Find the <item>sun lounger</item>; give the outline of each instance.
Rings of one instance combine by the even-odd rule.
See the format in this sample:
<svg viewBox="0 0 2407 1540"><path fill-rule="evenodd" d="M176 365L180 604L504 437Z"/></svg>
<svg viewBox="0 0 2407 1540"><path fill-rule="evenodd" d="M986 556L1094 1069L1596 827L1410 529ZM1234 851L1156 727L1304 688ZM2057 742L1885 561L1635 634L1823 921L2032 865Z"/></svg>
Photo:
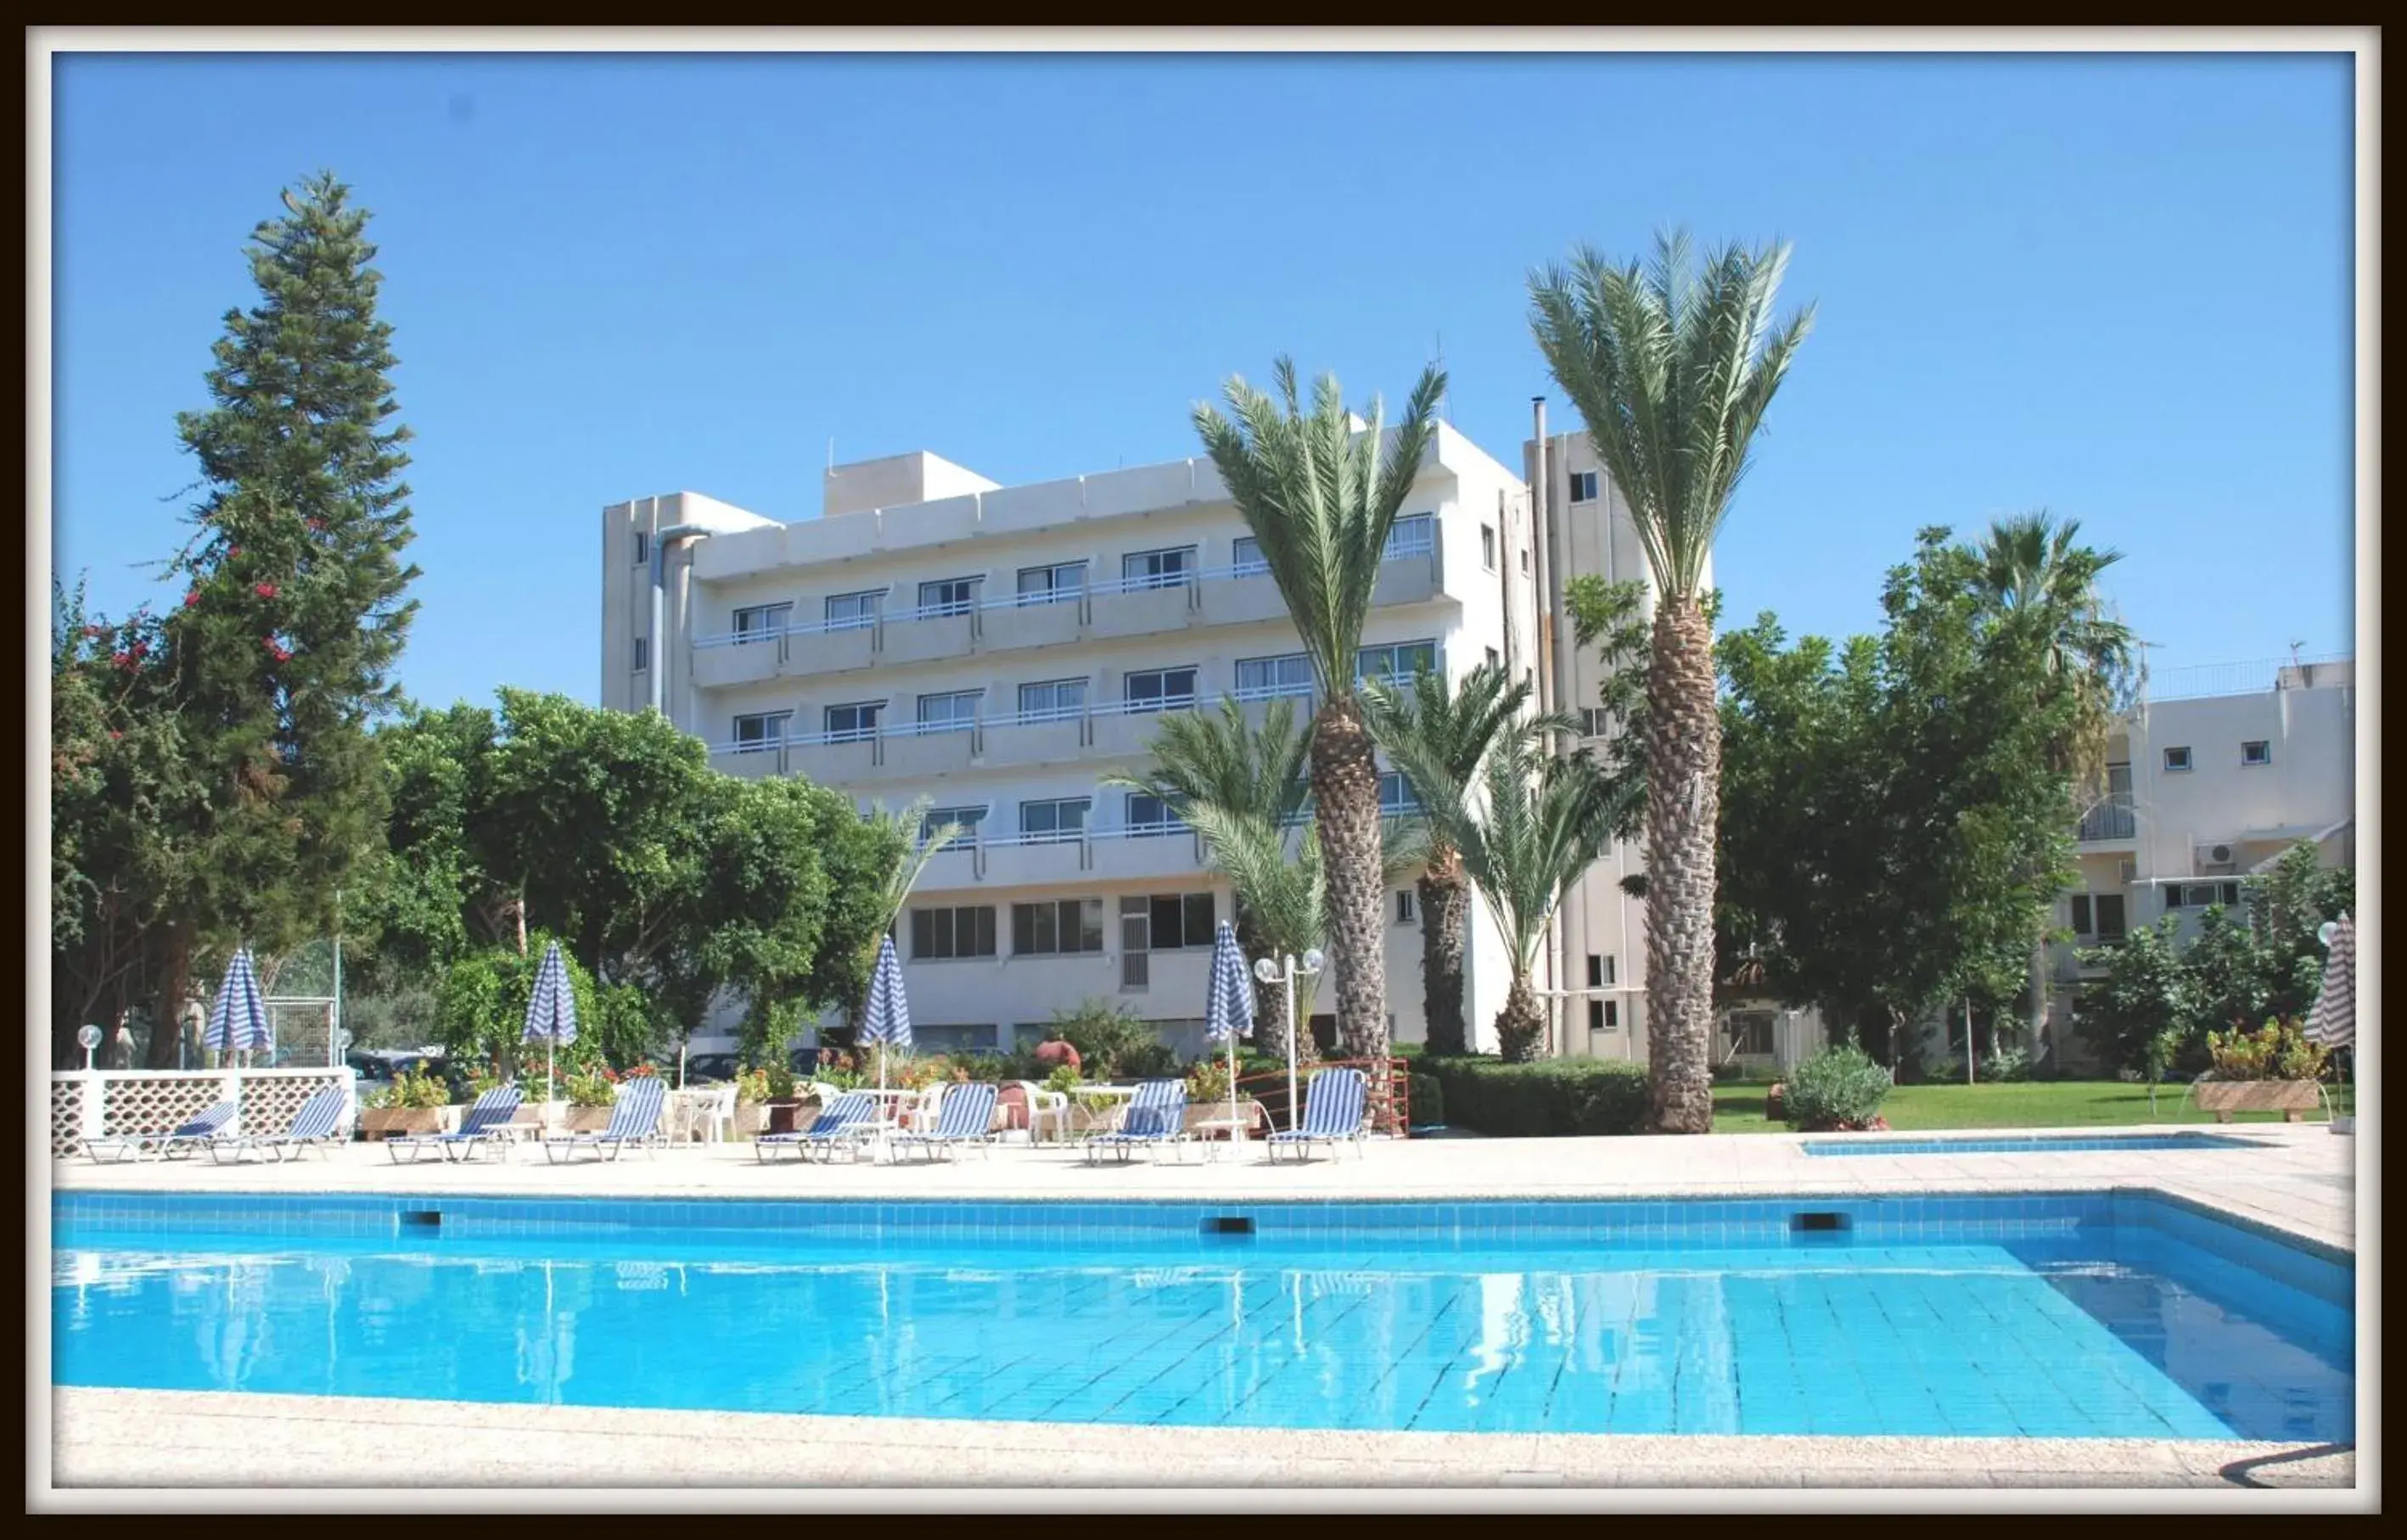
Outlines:
<svg viewBox="0 0 2407 1540"><path fill-rule="evenodd" d="M662 1138L659 1126L664 1104L665 1087L656 1076L636 1078L622 1083L616 1095L611 1117L605 1128L598 1133L548 1136L542 1141L548 1163L573 1157L580 1151L591 1151L596 1158L615 1159L631 1144L653 1151Z"/></svg>
<svg viewBox="0 0 2407 1540"><path fill-rule="evenodd" d="M208 1145L214 1160L221 1164L230 1159L238 1162L255 1156L284 1162L313 1149L322 1152L330 1146L343 1141L347 1132L343 1125L348 1098L345 1086L338 1083L323 1086L302 1105L285 1132L274 1135L221 1136Z"/></svg>
<svg viewBox="0 0 2407 1540"><path fill-rule="evenodd" d="M87 1156L95 1161L123 1162L150 1158L176 1159L209 1145L236 1116L236 1103L227 1101L212 1105L166 1134L129 1134L85 1139L83 1148Z"/></svg>
<svg viewBox="0 0 2407 1540"><path fill-rule="evenodd" d="M1266 1142L1269 1157L1275 1162L1280 1150L1293 1150L1303 1159L1313 1144L1327 1144L1333 1152L1338 1140L1353 1141L1359 1152L1364 1134L1368 1078L1360 1068L1346 1067L1322 1070L1307 1085L1303 1118L1298 1127L1271 1135Z"/></svg>
<svg viewBox="0 0 2407 1540"><path fill-rule="evenodd" d="M1106 1151L1118 1155L1124 1161L1138 1148L1157 1150L1169 1146L1183 1146L1187 1138L1184 1124L1187 1093L1184 1080L1157 1080L1140 1083L1117 1129L1090 1137L1085 1151L1090 1161Z"/></svg>
<svg viewBox="0 0 2407 1540"><path fill-rule="evenodd" d="M866 1092L857 1091L840 1095L819 1113L808 1128L790 1133L762 1135L755 1140L756 1157L765 1162L789 1150L806 1159L830 1154L838 1149L856 1153L861 1144L876 1133L878 1125L876 1097Z"/></svg>
<svg viewBox="0 0 2407 1540"><path fill-rule="evenodd" d="M898 1153L905 1149L922 1151L933 1159L936 1151L973 1146L990 1152L993 1116L998 1092L997 1085L981 1082L955 1084L946 1090L940 1102L936 1123L933 1130L898 1135L894 1142Z"/></svg>
<svg viewBox="0 0 2407 1540"><path fill-rule="evenodd" d="M502 1085L481 1095L470 1108L459 1130L449 1134L391 1138L385 1141L389 1155L399 1164L402 1150L408 1149L412 1164L428 1149L436 1151L448 1162L473 1158L477 1151L489 1145L507 1146L513 1137L509 1131L522 1094L517 1085Z"/></svg>

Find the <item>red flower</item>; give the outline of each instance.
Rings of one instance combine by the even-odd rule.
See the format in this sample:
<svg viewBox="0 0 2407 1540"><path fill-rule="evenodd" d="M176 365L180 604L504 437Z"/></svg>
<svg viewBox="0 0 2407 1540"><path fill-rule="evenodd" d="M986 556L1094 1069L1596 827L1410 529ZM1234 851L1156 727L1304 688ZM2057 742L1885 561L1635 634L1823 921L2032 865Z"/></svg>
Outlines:
<svg viewBox="0 0 2407 1540"><path fill-rule="evenodd" d="M121 740L124 733L121 730L112 729L108 735L114 741Z"/></svg>
<svg viewBox="0 0 2407 1540"><path fill-rule="evenodd" d="M304 520L307 527L314 531L322 532L327 529L326 521L318 517L312 516Z"/></svg>
<svg viewBox="0 0 2407 1540"><path fill-rule="evenodd" d="M94 624L89 624L83 628L84 635L88 638L97 638L106 634L107 628Z"/></svg>
<svg viewBox="0 0 2407 1540"><path fill-rule="evenodd" d="M120 651L113 655L113 664L121 670L131 671L135 666L135 657L129 652Z"/></svg>
<svg viewBox="0 0 2407 1540"><path fill-rule="evenodd" d="M272 637L266 637L262 639L263 647L278 663L289 661L293 655L290 650L282 646Z"/></svg>
<svg viewBox="0 0 2407 1540"><path fill-rule="evenodd" d="M276 585L269 583L261 583L254 586L254 593L262 600L273 600L277 595L278 589Z"/></svg>
<svg viewBox="0 0 2407 1540"><path fill-rule="evenodd" d="M196 606L200 601L201 595L198 588L188 590L183 600L184 606L188 608Z"/></svg>
<svg viewBox="0 0 2407 1540"><path fill-rule="evenodd" d="M229 558L240 557L243 548L238 545L234 545L229 547L227 554Z"/></svg>

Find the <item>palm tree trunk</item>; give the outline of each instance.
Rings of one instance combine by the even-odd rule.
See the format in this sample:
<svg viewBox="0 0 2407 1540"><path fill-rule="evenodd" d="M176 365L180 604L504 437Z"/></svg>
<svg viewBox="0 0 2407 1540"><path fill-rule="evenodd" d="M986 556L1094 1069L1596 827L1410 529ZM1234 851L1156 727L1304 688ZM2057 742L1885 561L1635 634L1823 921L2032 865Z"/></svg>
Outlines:
<svg viewBox="0 0 2407 1540"><path fill-rule="evenodd" d="M1655 615L1648 682L1647 741L1647 1020L1650 1124L1659 1133L1711 1133L1713 1117L1710 1068L1715 958L1716 835L1718 814L1719 737L1710 627L1695 600L1664 598Z"/></svg>
<svg viewBox="0 0 2407 1540"><path fill-rule="evenodd" d="M1433 841L1425 873L1417 881L1422 935L1427 1051L1434 1054L1460 1054L1468 1051L1464 999L1465 924L1467 890L1459 854L1448 844Z"/></svg>
<svg viewBox="0 0 2407 1540"><path fill-rule="evenodd" d="M1257 981L1255 990L1256 1012L1252 1043L1255 1051L1282 1060L1287 1051L1286 1027L1288 1006L1284 985L1261 984ZM1250 913L1240 907L1235 923L1240 947L1249 966L1256 959L1273 956L1280 951L1275 942L1260 929ZM1295 1043L1299 1065L1317 1063L1317 1048L1308 1030L1300 1030Z"/></svg>
<svg viewBox="0 0 2407 1540"><path fill-rule="evenodd" d="M1377 774L1372 739L1358 705L1349 697L1329 700L1317 715L1311 753L1311 780L1325 870L1330 964L1335 985L1337 1036L1346 1057L1385 1058L1388 1049L1383 922L1385 887Z"/></svg>
<svg viewBox="0 0 2407 1540"><path fill-rule="evenodd" d="M1501 1056L1508 1063L1526 1063L1536 1059L1545 1033L1545 1013L1530 983L1527 971L1517 967L1497 1023Z"/></svg>

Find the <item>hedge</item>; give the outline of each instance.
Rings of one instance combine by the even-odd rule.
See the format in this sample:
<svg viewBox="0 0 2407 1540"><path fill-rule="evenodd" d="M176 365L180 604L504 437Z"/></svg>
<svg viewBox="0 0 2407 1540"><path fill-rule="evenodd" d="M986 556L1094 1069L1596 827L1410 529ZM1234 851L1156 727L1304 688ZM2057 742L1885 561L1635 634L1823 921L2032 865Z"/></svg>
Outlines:
<svg viewBox="0 0 2407 1540"><path fill-rule="evenodd" d="M1436 1081L1450 1125L1492 1137L1557 1137L1632 1135L1643 1130L1646 1105L1646 1070L1644 1065L1622 1061L1573 1058L1511 1065L1486 1056L1426 1057L1415 1060L1416 1075ZM1417 1083L1414 1091L1415 1122L1422 1122Z"/></svg>
<svg viewBox="0 0 2407 1540"><path fill-rule="evenodd" d="M1408 1109L1412 1125L1418 1127L1437 1127L1446 1125L1446 1103L1441 1082L1430 1074L1413 1071L1408 1077Z"/></svg>

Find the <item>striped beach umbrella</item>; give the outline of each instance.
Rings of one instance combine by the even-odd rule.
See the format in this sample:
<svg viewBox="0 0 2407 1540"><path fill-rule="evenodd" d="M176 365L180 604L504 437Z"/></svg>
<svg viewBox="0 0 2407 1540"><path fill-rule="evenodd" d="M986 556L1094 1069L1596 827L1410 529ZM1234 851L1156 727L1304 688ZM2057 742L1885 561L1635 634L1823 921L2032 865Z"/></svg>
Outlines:
<svg viewBox="0 0 2407 1540"><path fill-rule="evenodd" d="M909 1050L913 1040L908 1008L897 953L890 934L882 940L870 985L865 1010L856 1037L859 1042ZM880 1051L879 1059L881 1104L886 1087L886 1053Z"/></svg>
<svg viewBox="0 0 2407 1540"><path fill-rule="evenodd" d="M204 1034L204 1046L219 1053L267 1050L272 1042L268 1016L249 950L246 946L235 951L208 1016Z"/></svg>
<svg viewBox="0 0 2407 1540"><path fill-rule="evenodd" d="M549 941L535 976L525 1020L522 1041L543 1040L547 1045L547 1072L546 1099L550 1098L558 1046L575 1041L577 1032L573 990L558 941Z"/></svg>
<svg viewBox="0 0 2407 1540"><path fill-rule="evenodd" d="M2354 956L2354 928L2352 917L2344 914L2335 923L2324 926L2320 935L2329 950L2317 994L2303 1033L2309 1040L2332 1048L2351 1048L2349 1073L2353 1091L2355 1064ZM2354 1112L2346 1118L2335 1117L2332 1123L2334 1132L2354 1132Z"/></svg>
<svg viewBox="0 0 2407 1540"><path fill-rule="evenodd" d="M1218 924L1210 968L1205 1022L1207 1036L1214 1041L1226 1041L1229 1058L1230 1139L1237 1139L1237 1038L1252 1036L1255 1007L1251 979L1230 922L1224 920Z"/></svg>

